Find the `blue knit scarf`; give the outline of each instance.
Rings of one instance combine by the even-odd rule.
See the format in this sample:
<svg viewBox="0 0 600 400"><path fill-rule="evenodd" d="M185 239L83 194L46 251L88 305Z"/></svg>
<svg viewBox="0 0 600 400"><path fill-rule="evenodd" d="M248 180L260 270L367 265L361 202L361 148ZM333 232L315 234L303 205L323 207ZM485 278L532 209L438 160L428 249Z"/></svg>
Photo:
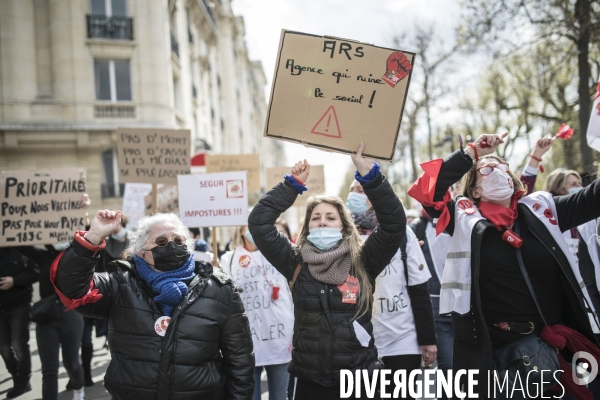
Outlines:
<svg viewBox="0 0 600 400"><path fill-rule="evenodd" d="M134 260L137 271L139 275L151 288L156 295L153 300L160 305L165 315L170 316L174 308L188 292L188 287L185 281L189 281L194 277L195 265L192 254L186 263L178 269L165 272L156 272L151 269L144 259L134 254Z"/></svg>

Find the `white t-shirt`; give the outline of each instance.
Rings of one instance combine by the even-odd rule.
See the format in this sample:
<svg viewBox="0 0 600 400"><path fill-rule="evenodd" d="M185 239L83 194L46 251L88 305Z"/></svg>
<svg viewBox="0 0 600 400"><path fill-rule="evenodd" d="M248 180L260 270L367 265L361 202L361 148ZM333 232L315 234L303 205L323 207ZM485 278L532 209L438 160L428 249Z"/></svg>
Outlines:
<svg viewBox="0 0 600 400"><path fill-rule="evenodd" d="M410 354L421 354L416 332L410 298L406 290L405 274L400 249L391 262L376 279L376 288L374 296L373 319L374 334L375 342L380 357L386 356ZM408 225L406 230L407 238L407 260L409 285L414 286L427 282L431 277L426 261L416 237Z"/></svg>
<svg viewBox="0 0 600 400"><path fill-rule="evenodd" d="M241 246L236 248L234 252L227 252L221 258L220 262L222 267L232 278L240 293L250 325L254 348L256 366L270 365L288 363L291 359L292 342L294 319L294 310L292 298L287 281L264 257L259 251L250 252ZM272 285L279 287L278 299L272 300Z"/></svg>

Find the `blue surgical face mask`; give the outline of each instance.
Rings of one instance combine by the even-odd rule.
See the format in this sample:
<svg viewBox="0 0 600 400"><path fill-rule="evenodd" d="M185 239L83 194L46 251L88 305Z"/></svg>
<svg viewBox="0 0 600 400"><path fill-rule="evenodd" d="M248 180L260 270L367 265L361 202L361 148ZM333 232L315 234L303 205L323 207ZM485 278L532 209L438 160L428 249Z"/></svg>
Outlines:
<svg viewBox="0 0 600 400"><path fill-rule="evenodd" d="M343 236L340 228L315 228L309 230L309 234L306 239L311 242L314 246L321 250L325 251L330 249L334 246L339 243Z"/></svg>
<svg viewBox="0 0 600 400"><path fill-rule="evenodd" d="M347 202L346 204L350 211L357 217L362 215L369 209L369 205L367 203L367 197L365 194L354 192L350 192L348 196Z"/></svg>
<svg viewBox="0 0 600 400"><path fill-rule="evenodd" d="M113 234L110 235L112 239L117 240L122 240L125 236L127 232L127 231L123 226L118 234L111 233Z"/></svg>
<svg viewBox="0 0 600 400"><path fill-rule="evenodd" d="M254 239L253 238L249 230L250 229L246 229L246 232L244 236L252 245L255 245Z"/></svg>
<svg viewBox="0 0 600 400"><path fill-rule="evenodd" d="M569 194L573 194L577 193L583 189L583 187L576 187L568 189Z"/></svg>

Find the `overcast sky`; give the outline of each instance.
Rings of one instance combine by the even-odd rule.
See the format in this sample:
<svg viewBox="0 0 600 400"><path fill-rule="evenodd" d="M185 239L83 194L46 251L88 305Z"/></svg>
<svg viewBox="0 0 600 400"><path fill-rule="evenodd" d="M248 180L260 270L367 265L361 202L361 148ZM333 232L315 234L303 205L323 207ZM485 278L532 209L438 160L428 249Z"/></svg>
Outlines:
<svg viewBox="0 0 600 400"><path fill-rule="evenodd" d="M435 26L451 35L458 19L460 10L457 0L281 0L232 0L232 5L235 13L244 17L246 29L246 41L251 59L261 61L268 81L267 93L270 88L276 60L281 30L286 29L321 35L337 36L382 46L392 46L391 37L406 26L411 26L414 21L435 22ZM325 164L326 186L327 192L337 195L350 162L349 156L312 149L299 145L287 143L288 166L304 157L313 164Z"/></svg>

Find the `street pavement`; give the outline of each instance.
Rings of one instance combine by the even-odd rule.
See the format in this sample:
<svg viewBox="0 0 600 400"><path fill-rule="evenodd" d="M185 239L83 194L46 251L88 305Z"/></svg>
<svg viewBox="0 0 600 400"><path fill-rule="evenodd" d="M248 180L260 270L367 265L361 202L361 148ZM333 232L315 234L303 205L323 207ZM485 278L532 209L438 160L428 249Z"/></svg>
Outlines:
<svg viewBox="0 0 600 400"><path fill-rule="evenodd" d="M110 353L103 346L105 341L105 337L100 338L93 338L94 350L94 356L92 360L92 378L95 383L93 387L85 387L85 400L111 400L110 396L103 386L103 377L110 361ZM29 343L32 356L32 380L31 378L32 391L26 393L18 397L19 400L41 400L42 380L41 365L36 342L34 324L32 324ZM69 379L66 371L62 365L61 360L59 372L59 391L58 400L72 400L72 392L65 389ZM13 384L11 377L2 361L0 361L0 398L5 398L6 392L12 388Z"/></svg>
<svg viewBox="0 0 600 400"><path fill-rule="evenodd" d="M105 337L100 338L93 338L94 350L94 356L92 360L92 377L95 385L91 387L85 387L85 400L111 400L110 396L103 386L103 380L105 372L111 359L109 351L103 347L105 342ZM42 378L40 359L38 353L34 325L33 323L30 330L30 339L29 343L32 356L32 380L31 378L32 391L26 393L16 398L20 400L41 400ZM72 392L65 389L69 379L66 371L62 365L61 360L59 372L59 389L58 400L72 400ZM12 388L13 384L12 379L3 362L0 360L0 400L6 396L6 392ZM263 370L262 382L261 386L262 392L262 400L268 400L268 389L265 372Z"/></svg>

